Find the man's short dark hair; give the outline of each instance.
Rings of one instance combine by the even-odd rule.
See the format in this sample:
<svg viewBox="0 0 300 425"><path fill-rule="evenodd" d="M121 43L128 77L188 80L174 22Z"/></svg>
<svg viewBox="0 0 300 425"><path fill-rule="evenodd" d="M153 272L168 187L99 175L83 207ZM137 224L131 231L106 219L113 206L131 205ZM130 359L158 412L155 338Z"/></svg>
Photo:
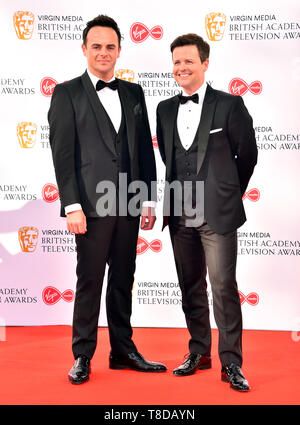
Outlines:
<svg viewBox="0 0 300 425"><path fill-rule="evenodd" d="M106 15L99 15L92 20L88 22L87 21L86 27L83 31L83 42L86 47L87 34L91 28L96 26L107 27L112 28L116 33L118 37L119 45L120 47L122 38L120 30L117 24L113 19Z"/></svg>
<svg viewBox="0 0 300 425"><path fill-rule="evenodd" d="M191 33L183 35L182 35L178 37L174 40L170 46L171 51L173 54L173 50L177 47L182 47L188 45L194 45L197 47L202 64L206 59L208 59L209 58L210 48L209 44L205 41L204 41L202 37L201 37L196 34Z"/></svg>

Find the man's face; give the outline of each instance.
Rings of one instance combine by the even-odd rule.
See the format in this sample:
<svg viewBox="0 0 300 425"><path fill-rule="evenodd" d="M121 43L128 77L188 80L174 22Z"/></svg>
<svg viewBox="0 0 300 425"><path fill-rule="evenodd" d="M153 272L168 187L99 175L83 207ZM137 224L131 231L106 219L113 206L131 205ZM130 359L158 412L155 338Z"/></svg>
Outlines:
<svg viewBox="0 0 300 425"><path fill-rule="evenodd" d="M105 27L95 26L90 29L87 35L86 45L82 45L83 52L87 59L88 67L91 73L104 80L107 81L113 77L114 73L114 69L117 58L119 58L121 49L118 43L118 37L115 31L109 27Z"/></svg>
<svg viewBox="0 0 300 425"><path fill-rule="evenodd" d="M185 45L187 46L177 47L173 50L173 71L174 77L177 83L185 90L187 94L191 94L201 87L204 81L205 73L208 67L209 61L207 58L202 64L197 47L194 45Z"/></svg>

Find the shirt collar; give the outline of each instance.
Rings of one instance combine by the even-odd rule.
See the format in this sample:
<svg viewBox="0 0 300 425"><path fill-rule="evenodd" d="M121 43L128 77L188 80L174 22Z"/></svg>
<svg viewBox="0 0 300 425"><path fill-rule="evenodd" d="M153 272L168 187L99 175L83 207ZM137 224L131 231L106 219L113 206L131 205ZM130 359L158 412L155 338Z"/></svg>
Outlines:
<svg viewBox="0 0 300 425"><path fill-rule="evenodd" d="M87 69L87 72L91 80L94 87L96 88L96 85L100 78L96 76L89 71L89 69ZM107 82L110 82L114 80L115 80L115 76L114 76Z"/></svg>
<svg viewBox="0 0 300 425"><path fill-rule="evenodd" d="M205 95L207 87L207 85L205 81L204 81L200 88L190 95L189 95L183 90L183 95L190 96L197 93L199 97L199 104L203 103L203 102Z"/></svg>

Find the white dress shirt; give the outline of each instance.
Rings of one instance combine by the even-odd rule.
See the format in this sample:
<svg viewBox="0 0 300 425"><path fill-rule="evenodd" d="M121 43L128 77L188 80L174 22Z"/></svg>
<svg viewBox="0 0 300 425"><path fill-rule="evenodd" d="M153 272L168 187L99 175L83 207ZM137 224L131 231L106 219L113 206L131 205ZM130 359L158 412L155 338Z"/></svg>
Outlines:
<svg viewBox="0 0 300 425"><path fill-rule="evenodd" d="M122 115L121 103L119 97L118 90L113 90L108 87L104 87L104 88L96 92L102 104L110 118L112 123L114 126L116 132L118 133L120 127ZM86 70L96 90L96 85L99 80L99 78L94 75L88 70ZM115 80L115 76L110 80L108 82Z"/></svg>
<svg viewBox="0 0 300 425"><path fill-rule="evenodd" d="M199 102L198 104L190 100L183 104L179 104L177 119L177 128L181 143L185 150L188 150L192 144L194 140L195 135L198 128L202 111L202 108L207 86L208 85L204 82L198 90L190 95L197 93L199 97ZM184 90L183 92L183 96L190 96Z"/></svg>
<svg viewBox="0 0 300 425"><path fill-rule="evenodd" d="M118 133L121 123L122 115L122 111L120 98L117 90L113 90L108 87L104 87L104 88L96 92L102 104L110 118L116 132ZM65 207L65 214L75 211L83 209L80 203L75 203ZM88 70L87 72L89 76L96 91L96 85L99 79L98 77L94 75ZM143 207L155 207L156 203L152 201L143 202ZM107 82L113 81L116 78L113 75L113 78Z"/></svg>

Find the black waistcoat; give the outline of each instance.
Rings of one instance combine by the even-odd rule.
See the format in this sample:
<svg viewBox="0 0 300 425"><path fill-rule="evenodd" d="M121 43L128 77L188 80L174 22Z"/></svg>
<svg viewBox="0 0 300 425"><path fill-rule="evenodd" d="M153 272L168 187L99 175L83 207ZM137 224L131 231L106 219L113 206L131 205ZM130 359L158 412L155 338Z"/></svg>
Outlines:
<svg viewBox="0 0 300 425"><path fill-rule="evenodd" d="M111 133L107 133L106 144L110 145L110 152L107 161L110 170L108 180L114 183L116 190L116 198L114 198L115 208L108 214L119 214L121 207L123 212L126 211L127 216L127 207L129 201L133 195L127 193L128 186L131 182L130 169L130 159L126 127L125 116L122 108L122 112L121 123L118 132L116 132L115 128L109 116L103 107L104 114L103 119L106 119ZM122 173L123 182L120 185L120 173ZM127 176L123 176L125 172ZM105 204L106 209L108 204Z"/></svg>
<svg viewBox="0 0 300 425"><path fill-rule="evenodd" d="M130 175L130 161L128 144L126 126L124 113L122 108L122 115L120 127L117 133L115 129L109 116L105 110L106 118L108 122L110 130L110 139L106 141L110 144L110 145L114 154L114 158L112 161L112 167L115 169L113 174L115 178L114 183L118 186L119 173L127 173L128 184L131 180Z"/></svg>
<svg viewBox="0 0 300 425"><path fill-rule="evenodd" d="M192 188L192 199L189 200L189 205L193 208L195 208L197 199L196 194L196 182L201 180L201 176L197 175L197 157L198 147L199 125L192 144L189 149L186 150L183 146L180 139L177 127L177 123L175 121L175 126L173 146L172 176L172 181L176 180L180 182L184 190L184 182L191 182ZM172 217L172 222L179 222L182 224L188 218L195 218L195 215L191 217L185 215L183 204L182 207L182 213L181 217ZM187 193L182 189L181 196L182 202L187 197ZM176 194L171 197L172 202L178 202L178 197L176 201ZM201 220L196 222L198 226L203 223L203 217ZM201 205L200 209L203 209L203 205ZM173 207L170 211L174 211ZM203 204L201 199L200 203ZM199 200L198 201L199 206Z"/></svg>

